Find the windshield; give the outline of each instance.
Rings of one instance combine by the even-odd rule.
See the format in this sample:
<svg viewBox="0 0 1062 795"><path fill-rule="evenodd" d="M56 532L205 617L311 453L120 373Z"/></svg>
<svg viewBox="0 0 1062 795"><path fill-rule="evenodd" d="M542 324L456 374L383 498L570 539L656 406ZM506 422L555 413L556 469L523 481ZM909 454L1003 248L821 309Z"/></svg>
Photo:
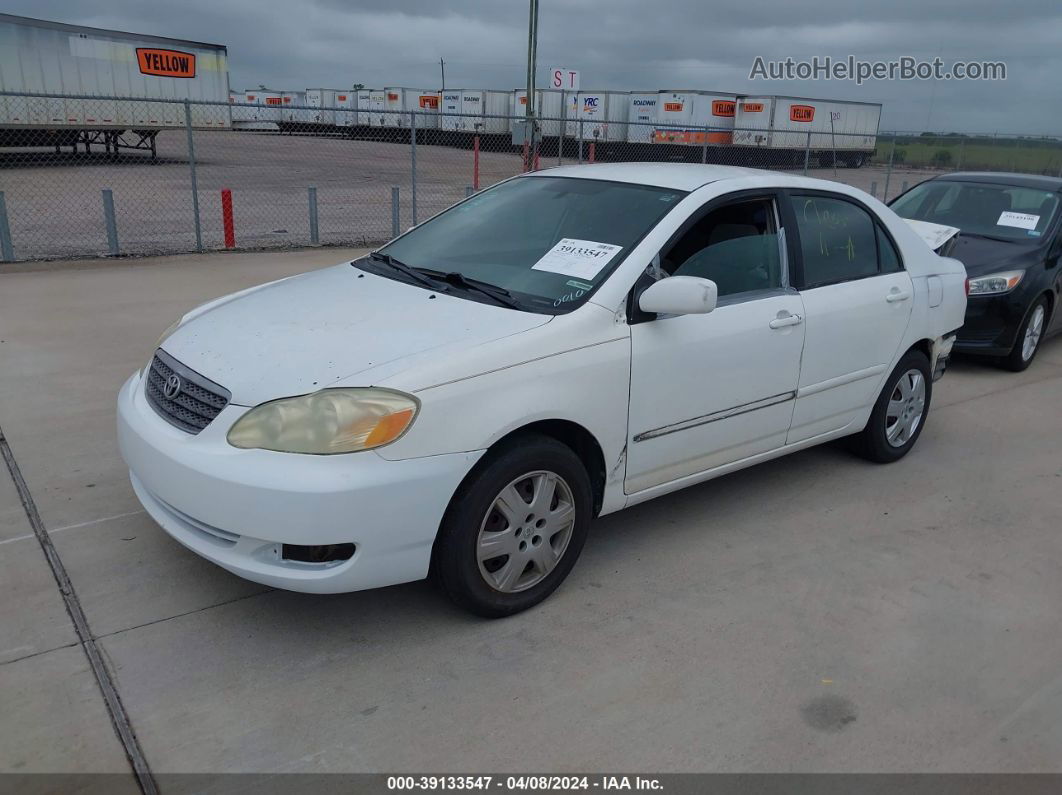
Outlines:
<svg viewBox="0 0 1062 795"><path fill-rule="evenodd" d="M513 179L482 192L421 225L379 250L409 267L440 273L459 273L462 277L504 289L528 311L555 313L568 311L581 304L641 239L686 193L679 191L632 184L564 177L534 177ZM463 291L462 296L482 300L480 295Z"/></svg>
<svg viewBox="0 0 1062 795"><path fill-rule="evenodd" d="M1056 193L1030 188L982 183L939 180L931 180L917 186L891 204L891 208L901 217L952 226L966 233L1013 241L1034 241L1042 237L1052 222L1059 204L1059 197Z"/></svg>

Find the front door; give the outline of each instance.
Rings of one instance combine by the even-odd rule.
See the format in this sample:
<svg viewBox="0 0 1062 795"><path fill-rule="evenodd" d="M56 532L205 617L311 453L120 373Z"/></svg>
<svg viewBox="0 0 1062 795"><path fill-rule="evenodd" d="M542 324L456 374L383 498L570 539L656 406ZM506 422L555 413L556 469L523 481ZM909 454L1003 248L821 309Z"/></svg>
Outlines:
<svg viewBox="0 0 1062 795"><path fill-rule="evenodd" d="M687 275L713 279L719 288L719 306L706 315L660 316L631 324L632 362L625 490L629 495L782 446L790 424L804 338L803 306L799 295L788 287L785 249L775 198L768 196L713 203L660 254L661 276Z"/></svg>

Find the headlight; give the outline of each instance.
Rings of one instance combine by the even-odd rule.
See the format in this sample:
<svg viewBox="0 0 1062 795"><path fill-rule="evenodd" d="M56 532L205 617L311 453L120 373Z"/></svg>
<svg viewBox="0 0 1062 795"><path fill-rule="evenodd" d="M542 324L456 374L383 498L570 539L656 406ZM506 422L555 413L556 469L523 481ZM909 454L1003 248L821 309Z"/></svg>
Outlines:
<svg viewBox="0 0 1062 795"><path fill-rule="evenodd" d="M1001 294L1010 291L1019 284L1026 272L1022 270L997 273L968 280L968 295L978 295Z"/></svg>
<svg viewBox="0 0 1062 795"><path fill-rule="evenodd" d="M332 388L297 397L280 399L259 405L246 413L231 428L227 437L229 443L238 448L309 454L338 454L372 449L396 441L410 426L419 408L419 402L412 396L391 390L376 388Z"/></svg>

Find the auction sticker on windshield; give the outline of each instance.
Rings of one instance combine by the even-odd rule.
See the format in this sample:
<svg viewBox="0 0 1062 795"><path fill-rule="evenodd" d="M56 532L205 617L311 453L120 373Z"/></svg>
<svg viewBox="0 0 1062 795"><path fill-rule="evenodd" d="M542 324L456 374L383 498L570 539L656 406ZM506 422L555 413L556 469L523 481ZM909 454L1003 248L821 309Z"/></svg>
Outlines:
<svg viewBox="0 0 1062 795"><path fill-rule="evenodd" d="M531 269L551 272L578 278L593 279L623 247L616 245L578 239L564 238L559 241L536 262Z"/></svg>
<svg viewBox="0 0 1062 795"><path fill-rule="evenodd" d="M1030 230L1034 229L1039 221L1040 216L1035 214L1031 214L1009 211L1003 211L997 222L997 226L1007 226Z"/></svg>

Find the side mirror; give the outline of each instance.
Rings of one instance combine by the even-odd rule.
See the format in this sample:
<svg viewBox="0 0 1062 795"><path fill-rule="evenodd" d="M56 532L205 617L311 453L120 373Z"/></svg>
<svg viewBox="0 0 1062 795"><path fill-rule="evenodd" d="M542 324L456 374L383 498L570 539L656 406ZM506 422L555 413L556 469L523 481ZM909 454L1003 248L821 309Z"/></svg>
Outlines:
<svg viewBox="0 0 1062 795"><path fill-rule="evenodd" d="M638 306L643 312L672 315L705 314L712 312L716 307L718 296L718 289L716 283L708 279L689 276L673 276L654 282L638 298Z"/></svg>

